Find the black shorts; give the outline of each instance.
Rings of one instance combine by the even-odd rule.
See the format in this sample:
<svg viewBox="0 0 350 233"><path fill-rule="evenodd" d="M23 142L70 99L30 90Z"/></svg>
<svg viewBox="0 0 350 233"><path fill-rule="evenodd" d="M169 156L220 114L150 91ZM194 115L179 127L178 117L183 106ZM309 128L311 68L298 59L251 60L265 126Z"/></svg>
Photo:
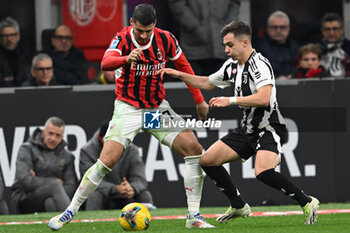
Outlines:
<svg viewBox="0 0 350 233"><path fill-rule="evenodd" d="M251 134L247 134L240 129L239 128L234 130L220 139L223 142L235 151L242 158L246 160L255 155L258 150L265 150L274 152L279 155L282 153L282 146L288 139L288 133L285 125L279 124L272 124Z"/></svg>

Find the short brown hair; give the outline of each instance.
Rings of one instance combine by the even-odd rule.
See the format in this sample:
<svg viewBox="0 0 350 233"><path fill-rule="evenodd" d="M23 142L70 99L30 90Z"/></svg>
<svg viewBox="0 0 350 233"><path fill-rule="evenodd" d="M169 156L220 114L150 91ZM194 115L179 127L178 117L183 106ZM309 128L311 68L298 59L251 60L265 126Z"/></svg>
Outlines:
<svg viewBox="0 0 350 233"><path fill-rule="evenodd" d="M221 31L221 36L222 38L228 34L228 33L232 33L236 36L234 37L246 36L250 39L249 40L251 39L251 29L249 25L241 21L232 21L232 22L224 26L222 30Z"/></svg>
<svg viewBox="0 0 350 233"><path fill-rule="evenodd" d="M301 59L303 55L307 54L308 53L313 53L317 55L320 60L321 58L322 51L320 47L314 44L310 43L305 45L301 47L300 48L298 54L299 59Z"/></svg>

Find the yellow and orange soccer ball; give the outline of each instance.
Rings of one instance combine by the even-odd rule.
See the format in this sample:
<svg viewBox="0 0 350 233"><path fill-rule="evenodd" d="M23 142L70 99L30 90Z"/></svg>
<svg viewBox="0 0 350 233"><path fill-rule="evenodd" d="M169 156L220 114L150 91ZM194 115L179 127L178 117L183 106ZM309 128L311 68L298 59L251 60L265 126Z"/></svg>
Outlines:
<svg viewBox="0 0 350 233"><path fill-rule="evenodd" d="M119 221L122 228L127 231L140 231L145 230L149 227L151 220L151 215L147 207L140 203L131 203L125 206L121 211Z"/></svg>

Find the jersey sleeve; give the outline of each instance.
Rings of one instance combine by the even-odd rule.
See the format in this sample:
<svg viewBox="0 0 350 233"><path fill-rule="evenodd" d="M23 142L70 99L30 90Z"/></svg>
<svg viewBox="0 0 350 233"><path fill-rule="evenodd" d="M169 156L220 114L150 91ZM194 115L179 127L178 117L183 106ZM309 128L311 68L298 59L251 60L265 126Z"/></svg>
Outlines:
<svg viewBox="0 0 350 233"><path fill-rule="evenodd" d="M261 60L255 64L257 65L255 66L250 66L255 68L251 70L251 75L253 79L256 86L256 89L258 89L264 86L269 85L274 85L274 77L272 68L270 64L266 61Z"/></svg>
<svg viewBox="0 0 350 233"><path fill-rule="evenodd" d="M113 38L108 48L105 52L101 62L101 69L105 71L111 71L117 69L123 65L126 64L127 56L122 54L124 49L123 49L125 41L126 41L125 36L124 37L118 33L113 37Z"/></svg>
<svg viewBox="0 0 350 233"><path fill-rule="evenodd" d="M169 60L173 61L178 59L182 53L182 50L178 42L178 41L172 33L168 32L167 36L168 44L167 51L167 55L169 59Z"/></svg>
<svg viewBox="0 0 350 233"><path fill-rule="evenodd" d="M114 51L118 52L121 57L122 55L122 49L123 43L125 39L122 38L122 36L117 34L118 35L115 35L110 44L107 50L105 51Z"/></svg>
<svg viewBox="0 0 350 233"><path fill-rule="evenodd" d="M214 85L222 89L223 89L230 86L231 85L229 80L228 77L229 73L231 72L230 70L231 64L229 60L228 59L218 71L210 75L209 76L209 81Z"/></svg>
<svg viewBox="0 0 350 233"><path fill-rule="evenodd" d="M186 73L194 75L194 73L191 66L182 52L179 57L175 60L174 59L174 63L178 70ZM191 86L186 83L186 84L191 92L196 103L197 104L199 104L203 102L204 100L204 98L200 90Z"/></svg>

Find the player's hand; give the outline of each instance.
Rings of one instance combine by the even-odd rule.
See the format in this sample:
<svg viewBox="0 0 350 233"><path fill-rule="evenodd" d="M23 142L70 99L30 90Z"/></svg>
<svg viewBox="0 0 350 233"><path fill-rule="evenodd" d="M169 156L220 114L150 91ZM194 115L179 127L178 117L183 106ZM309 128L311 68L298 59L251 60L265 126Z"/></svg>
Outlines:
<svg viewBox="0 0 350 233"><path fill-rule="evenodd" d="M179 78L179 76L180 72L174 69L170 68L162 68L162 69L157 71L156 73L157 75L160 74L163 79L163 75L166 74L167 74L174 78Z"/></svg>
<svg viewBox="0 0 350 233"><path fill-rule="evenodd" d="M209 102L209 104L211 108L218 107L226 107L230 105L229 97L213 97Z"/></svg>
<svg viewBox="0 0 350 233"><path fill-rule="evenodd" d="M132 51L131 52L128 56L126 60L129 63L136 62L139 58L140 60L140 58L142 54L142 50L140 48L136 48L138 49L135 49Z"/></svg>
<svg viewBox="0 0 350 233"><path fill-rule="evenodd" d="M207 115L209 111L209 105L204 101L201 103L196 105L196 109L198 114L198 118L199 120L203 120L207 119Z"/></svg>

